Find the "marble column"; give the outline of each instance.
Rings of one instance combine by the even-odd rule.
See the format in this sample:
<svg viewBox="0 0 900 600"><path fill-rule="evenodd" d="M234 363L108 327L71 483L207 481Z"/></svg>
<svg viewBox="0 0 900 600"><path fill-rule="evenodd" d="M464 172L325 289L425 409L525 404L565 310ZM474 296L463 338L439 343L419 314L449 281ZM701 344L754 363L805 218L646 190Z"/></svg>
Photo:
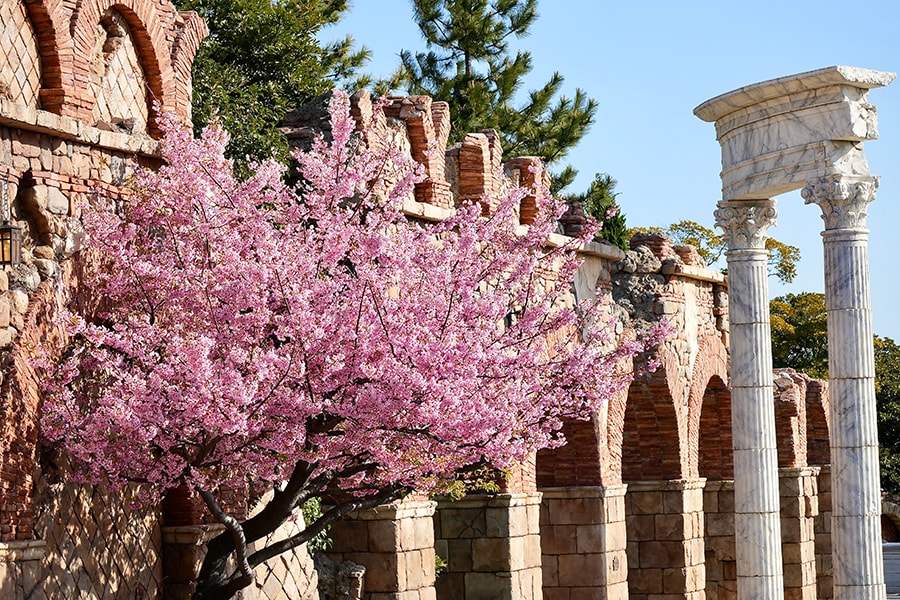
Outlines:
<svg viewBox="0 0 900 600"><path fill-rule="evenodd" d="M775 223L776 212L774 200L721 201L715 213L716 223L724 232L727 245L731 355L732 415L734 461L734 489L738 600L781 600L783 596L783 573L781 545L778 458L776 446L770 325L769 320L767 270L768 252L765 248L766 230Z"/></svg>
<svg viewBox="0 0 900 600"><path fill-rule="evenodd" d="M872 600L885 598L880 522L881 512L874 372L873 333L869 291L867 206L874 198L879 179L871 176L840 176L834 175L810 181L801 193L807 202L816 204L822 209L825 228L823 232L829 355L829 389L831 425L832 489L832 521L834 596L836 600Z"/></svg>

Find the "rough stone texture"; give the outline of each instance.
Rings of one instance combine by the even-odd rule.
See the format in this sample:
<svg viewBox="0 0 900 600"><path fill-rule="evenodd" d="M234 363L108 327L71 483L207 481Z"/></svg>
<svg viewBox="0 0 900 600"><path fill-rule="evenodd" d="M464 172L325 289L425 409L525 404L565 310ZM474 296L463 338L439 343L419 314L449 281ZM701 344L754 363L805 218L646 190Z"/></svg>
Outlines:
<svg viewBox="0 0 900 600"><path fill-rule="evenodd" d="M351 561L365 568L365 594L371 600L435 600L435 540L432 520L435 510L435 502L412 498L407 500L356 513L333 525L330 534L333 544L326 554L336 563Z"/></svg>
<svg viewBox="0 0 900 600"><path fill-rule="evenodd" d="M786 600L816 600L817 594L814 520L819 515L817 480L820 469L815 467L782 467L779 471L780 484L782 549L784 573L784 592Z"/></svg>
<svg viewBox="0 0 900 600"><path fill-rule="evenodd" d="M737 578L735 544L734 498L734 483L731 479L730 480L707 481L704 491L706 595L707 600L737 600Z"/></svg>
<svg viewBox="0 0 900 600"><path fill-rule="evenodd" d="M673 597L687 598L701 597L706 587L705 570L703 491L705 480L644 481L629 484L625 499L625 519L628 533L627 546L629 599L634 600L667 600Z"/></svg>
<svg viewBox="0 0 900 600"><path fill-rule="evenodd" d="M625 485L604 487L571 487L543 488L540 522L544 598L594 598L608 600L628 598L625 509Z"/></svg>
<svg viewBox="0 0 900 600"><path fill-rule="evenodd" d="M661 365L656 372L639 377L630 387L623 421L615 422L609 419L609 426L623 433L608 437L612 456L621 457L621 471L604 483L691 478L699 477L700 452L699 437L705 397L710 406L719 395L722 413L713 419L718 423L727 423L729 402L726 341L728 297L722 275L707 269L686 265L674 251L667 235L644 234L635 237L625 258L612 265L612 298L622 310L626 325L639 330L666 319L675 332L659 346L654 357ZM726 439L716 442L723 448L731 447Z"/></svg>
<svg viewBox="0 0 900 600"><path fill-rule="evenodd" d="M437 598L441 600L479 600L483 599L540 600L542 596L540 517L541 493L514 493L485 496L473 495L456 501L439 501L434 522L434 537L439 554L447 562L447 569L436 581Z"/></svg>
<svg viewBox="0 0 900 600"><path fill-rule="evenodd" d="M160 597L160 583L163 577L160 544L159 511L154 509L136 510L130 507L130 491L111 493L103 488L63 483L53 469L47 469L48 475L37 479L38 509L35 524L35 534L41 541L0 543L0 553L18 548L17 556L0 556L0 597L8 600L71 598L98 600L110 598L133 598L137 600L154 600Z"/></svg>

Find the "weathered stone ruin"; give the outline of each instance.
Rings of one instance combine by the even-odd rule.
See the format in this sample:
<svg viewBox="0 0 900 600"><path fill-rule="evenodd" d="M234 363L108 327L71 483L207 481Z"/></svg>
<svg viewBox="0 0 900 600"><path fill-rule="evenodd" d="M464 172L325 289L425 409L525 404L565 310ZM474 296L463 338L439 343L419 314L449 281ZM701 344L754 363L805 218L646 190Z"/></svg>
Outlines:
<svg viewBox="0 0 900 600"><path fill-rule="evenodd" d="M607 294L623 335L664 318L675 331L655 353L661 369L641 377L588 421L566 423L567 446L544 452L499 480L499 493L469 495L458 501L415 498L355 515L334 527L328 557L319 558L322 598L385 600L470 600L503 598L529 600L736 598L740 573L738 547L752 531L735 530L741 495L736 492L730 367L733 332L726 278L706 267L692 248L675 246L662 235L634 237L628 253L598 241L583 247L584 264L574 285L577 297ZM89 258L82 248L80 216L97 192L116 200L135 166L157 164L155 104L187 121L190 117L190 63L207 29L194 13L178 13L167 0L61 2L0 0L0 209L25 231L23 264L0 273L0 420L4 433L0 454L0 598L186 598L201 557L201 545L218 527L190 496L175 489L162 506L135 512L114 492L65 482L65 458L40 452L37 435L41 400L29 353L39 340L60 339L51 321L61 305L79 296L79 275ZM785 598L832 598L830 404L826 384L793 372L779 370L769 384L766 410L774 415L776 494L775 522L780 533L778 586ZM427 175L405 207L411 218L439 221L461 200L481 199L507 185L500 172L525 186L546 175L534 158L503 159L496 131L473 132L445 151L452 118L446 105L426 97L392 98L383 121L374 120L367 95L354 96L353 113L368 143L397 143L423 164ZM245 599L315 598L319 595L313 564L303 549L259 568ZM299 145L310 138L310 109L290 114L285 131ZM549 243L561 243L579 227L579 214L572 213ZM524 199L518 216L523 226L533 219L533 199ZM237 493L231 508L250 509Z"/></svg>

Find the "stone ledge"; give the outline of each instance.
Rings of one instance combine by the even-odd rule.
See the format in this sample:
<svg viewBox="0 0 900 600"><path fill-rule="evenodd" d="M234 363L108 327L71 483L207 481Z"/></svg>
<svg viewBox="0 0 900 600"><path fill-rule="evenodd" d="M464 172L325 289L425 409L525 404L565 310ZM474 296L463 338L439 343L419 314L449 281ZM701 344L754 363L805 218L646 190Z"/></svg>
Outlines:
<svg viewBox="0 0 900 600"><path fill-rule="evenodd" d="M666 275L673 275L695 280L721 284L726 281L726 276L720 272L706 268L688 265L683 265L675 263L667 263L662 265L662 273Z"/></svg>
<svg viewBox="0 0 900 600"><path fill-rule="evenodd" d="M47 552L47 545L46 541L40 540L28 540L24 541L0 542L0 562L18 562L34 560L42 560Z"/></svg>
<svg viewBox="0 0 900 600"><path fill-rule="evenodd" d="M543 495L543 499L547 500L554 499L587 499L596 498L601 499L625 496L628 485L622 484L621 485L599 486L587 486L555 487L541 488L540 491Z"/></svg>
<svg viewBox="0 0 900 600"><path fill-rule="evenodd" d="M159 156L159 143L152 138L135 136L125 133L106 131L85 124L73 118L58 115L0 98L0 124L57 137L97 147L134 154L140 154L150 156Z"/></svg>
<svg viewBox="0 0 900 600"><path fill-rule="evenodd" d="M745 86L718 96L707 101L696 107L693 112L699 118L708 122L713 122L734 111L784 95L838 85L846 85L866 89L886 86L892 82L896 73L879 71L847 66L831 66L815 70L769 80Z"/></svg>
<svg viewBox="0 0 900 600"><path fill-rule="evenodd" d="M539 505L543 496L542 492L536 492L534 493L523 493L468 496L458 500L443 499L438 502L441 509L466 509L497 508L506 508Z"/></svg>
<svg viewBox="0 0 900 600"><path fill-rule="evenodd" d="M348 514L348 518L364 521L385 520L398 520L408 518L429 518L433 516L437 503L432 501L412 501L408 502L397 502L379 506L374 508L360 511L356 511Z"/></svg>
<svg viewBox="0 0 900 600"><path fill-rule="evenodd" d="M686 480L685 479L675 480L641 481L628 483L628 492L665 491L675 491L699 489L706 489L706 479L704 478Z"/></svg>
<svg viewBox="0 0 900 600"><path fill-rule="evenodd" d="M816 466L808 467L779 467L778 472L779 477L795 477L818 476L822 468Z"/></svg>
<svg viewBox="0 0 900 600"><path fill-rule="evenodd" d="M222 524L212 524L210 525L186 526L170 526L161 528L162 536L162 540L164 544L204 545L213 538L221 533L226 529Z"/></svg>
<svg viewBox="0 0 900 600"><path fill-rule="evenodd" d="M443 208L438 206L417 201L411 198L406 198L403 203L402 212L408 216L434 222L439 222L453 215L454 211L451 209Z"/></svg>
<svg viewBox="0 0 900 600"><path fill-rule="evenodd" d="M712 481L707 481L706 485L704 489L705 492L734 491L734 480L714 480Z"/></svg>

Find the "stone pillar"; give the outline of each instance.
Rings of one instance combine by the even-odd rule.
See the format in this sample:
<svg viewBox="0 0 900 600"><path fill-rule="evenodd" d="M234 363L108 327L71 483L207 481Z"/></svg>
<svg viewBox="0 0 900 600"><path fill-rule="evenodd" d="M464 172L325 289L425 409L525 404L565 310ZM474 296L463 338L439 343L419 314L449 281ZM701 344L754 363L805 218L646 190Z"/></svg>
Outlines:
<svg viewBox="0 0 900 600"><path fill-rule="evenodd" d="M629 582L629 592L631 600L666 600L677 597L687 600L702 600L705 596L703 487L706 479L689 480L640 481L629 483L625 501Z"/></svg>
<svg viewBox="0 0 900 600"><path fill-rule="evenodd" d="M830 600L834 597L833 584L832 536L831 531L832 524L831 515L831 465L823 465L820 469L818 480L818 496L819 514L815 520L815 541L817 596L817 600Z"/></svg>
<svg viewBox="0 0 900 600"><path fill-rule="evenodd" d="M818 501L817 478L820 469L816 467L791 467L780 469L782 551L784 562L784 583L786 600L817 600L817 594L814 520L818 515Z"/></svg>
<svg viewBox="0 0 900 600"><path fill-rule="evenodd" d="M23 541L0 542L0 597L11 600L22 600L36 596L42 596L40 583L42 576L46 575L42 563L47 552L47 543L42 540L29 540Z"/></svg>
<svg viewBox="0 0 900 600"><path fill-rule="evenodd" d="M628 600L625 507L625 485L542 488L543 498L541 508L540 531L543 573L543 600L568 600L572 598L590 598L602 600Z"/></svg>
<svg viewBox="0 0 900 600"><path fill-rule="evenodd" d="M434 524L437 554L447 562L446 570L437 580L437 597L442 600L540 600L542 595L541 553L539 520L541 493L525 492L488 495L472 495L456 501L443 501L439 503Z"/></svg>
<svg viewBox="0 0 900 600"><path fill-rule="evenodd" d="M773 200L721 201L715 213L716 223L724 232L728 249L726 253L729 275L729 305L731 352L732 418L734 458L735 520L738 597L742 600L773 600L783 598L782 567L779 504L778 461L775 431L772 360L768 301L766 229L775 223L776 212Z"/></svg>
<svg viewBox="0 0 900 600"><path fill-rule="evenodd" d="M364 587L365 597L370 600L435 600L435 555L432 519L435 509L435 502L410 499L354 513L331 527L330 534L333 544L327 555L339 564L346 560L365 566Z"/></svg>
<svg viewBox="0 0 900 600"><path fill-rule="evenodd" d="M885 595L880 526L881 512L876 407L875 399L873 333L870 300L868 261L867 205L874 199L879 179L871 176L841 176L833 175L810 181L801 192L807 203L817 204L822 210L824 222L825 288L829 341L829 390L831 423L834 598L839 599L882 599Z"/></svg>
<svg viewBox="0 0 900 600"><path fill-rule="evenodd" d="M735 600L737 596L737 585L735 543L734 494L734 480L718 480L716 481L707 481L704 492L705 542L706 600Z"/></svg>

